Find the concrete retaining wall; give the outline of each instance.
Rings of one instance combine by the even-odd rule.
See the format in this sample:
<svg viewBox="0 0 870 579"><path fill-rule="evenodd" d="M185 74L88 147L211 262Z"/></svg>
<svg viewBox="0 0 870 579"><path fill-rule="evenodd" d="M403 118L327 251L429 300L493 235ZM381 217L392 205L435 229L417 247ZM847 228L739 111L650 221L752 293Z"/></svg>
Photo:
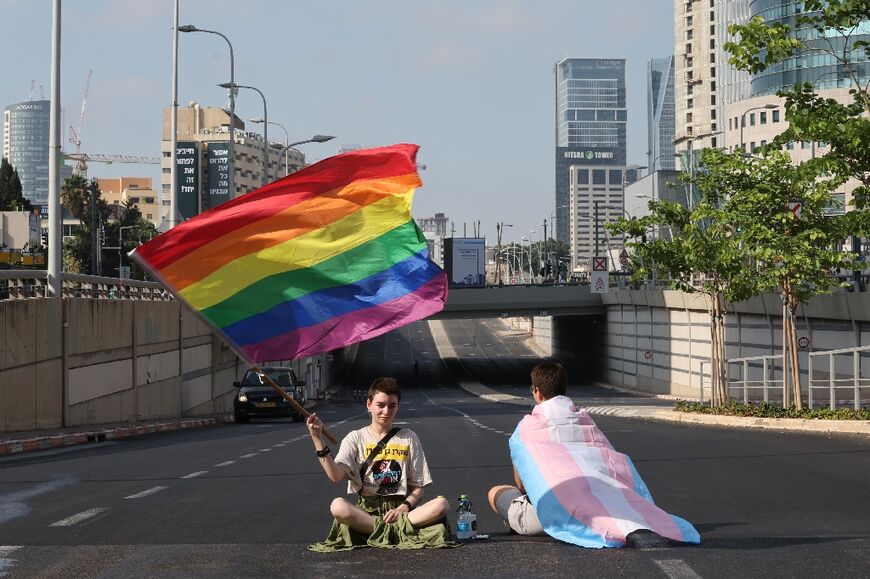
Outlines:
<svg viewBox="0 0 870 579"><path fill-rule="evenodd" d="M0 432L191 416L231 413L235 389L231 383L240 378L246 369L245 365L204 322L177 302L66 298L61 300L31 299L0 301ZM343 362L342 352L293 361L300 378L308 380L310 397L330 383L332 366Z"/></svg>
<svg viewBox="0 0 870 579"><path fill-rule="evenodd" d="M604 296L607 314L606 351L604 362L607 382L659 394L666 394L695 399L699 397L702 375L702 363L710 360L710 322L703 297L676 291L648 290L616 290ZM807 346L800 354L801 368L806 382L807 352L855 347L870 344L870 294L844 292L815 298L798 312L798 336L807 339ZM781 354L781 303L778 296L765 295L735 305L726 318L726 357L731 358ZM709 397L710 371L709 366L703 368L703 380Z"/></svg>

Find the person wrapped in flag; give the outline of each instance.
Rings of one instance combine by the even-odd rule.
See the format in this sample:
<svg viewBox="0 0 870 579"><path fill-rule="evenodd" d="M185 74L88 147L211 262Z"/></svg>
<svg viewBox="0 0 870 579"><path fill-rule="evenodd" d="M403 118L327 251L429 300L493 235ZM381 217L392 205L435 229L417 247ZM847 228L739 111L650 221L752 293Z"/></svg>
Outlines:
<svg viewBox="0 0 870 579"><path fill-rule="evenodd" d="M546 362L533 367L531 389L535 404L533 411L521 420L509 442L516 486L500 484L489 491L489 504L515 533L526 535L548 535L567 543L594 548L626 546L628 536L637 531L648 530L670 540L687 543L700 543L700 535L690 523L657 507L650 493L629 457L616 451L585 410L576 408L566 395L567 373L559 363Z"/></svg>

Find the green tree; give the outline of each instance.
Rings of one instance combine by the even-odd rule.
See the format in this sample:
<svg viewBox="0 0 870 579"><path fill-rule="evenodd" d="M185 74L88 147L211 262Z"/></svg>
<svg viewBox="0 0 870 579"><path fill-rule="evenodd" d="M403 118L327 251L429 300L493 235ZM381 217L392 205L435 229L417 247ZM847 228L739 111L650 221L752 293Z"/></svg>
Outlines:
<svg viewBox="0 0 870 579"><path fill-rule="evenodd" d="M711 347L712 405L720 405L727 400L726 383L725 316L732 303L750 298L755 289L746 269L746 255L734 232L726 215L727 207L723 207L724 190L715 173L716 165L706 166L716 151L705 150L701 152L700 169L691 176L680 175L681 181L694 187L698 201L689 209L683 205L668 201L649 201L650 214L637 219L620 218L606 226L611 232L625 235L626 245L630 250L632 278L636 282L648 280L654 269L659 275L670 279L673 288L703 297L710 319ZM666 236L656 236L649 233L664 230L671 232Z"/></svg>
<svg viewBox="0 0 870 579"><path fill-rule="evenodd" d="M769 261L758 255L760 263L774 263L777 271L771 272L766 281L768 287L775 278L783 301L784 332L783 365L790 365L795 406L800 407L799 369L794 328L794 316L797 306L830 286L830 278L819 279L820 272L830 267L860 267L852 255L832 251L833 243L851 235L856 250L857 240L868 232L870 188L870 97L866 69L854 61L870 59L870 43L852 38L870 21L870 4L865 0L804 0L802 12L794 17L794 26L780 23L767 24L758 16L745 25L729 25L729 32L736 40L725 44L725 50L731 54L729 62L739 69L757 73L799 54L814 53L837 66L837 74L851 80L851 102L842 103L834 99L819 97L812 83L805 83L777 93L785 102L785 118L789 127L771 142L767 150L780 149L789 142L810 141L828 144L824 155L804 162L802 167L787 172L777 160L763 168L767 176L789 174L786 185L793 188L790 194L804 203L800 220L789 222L774 218L771 231L757 230L759 242L767 243L779 260ZM831 204L830 193L850 179L856 184L850 203L855 210L838 219L818 218L818 212ZM784 382L784 406L787 402L787 378ZM813 253L813 245L829 252ZM797 258L786 252L798 250ZM774 230L778 235L767 238Z"/></svg>
<svg viewBox="0 0 870 579"><path fill-rule="evenodd" d="M92 275L101 275L99 237L102 224L106 223L110 211L102 196L96 179L89 181L81 175L74 175L65 180L61 188L61 201L73 217L81 222L81 226L75 229L71 238L66 241L64 247L64 264L69 267L68 271L88 272Z"/></svg>
<svg viewBox="0 0 870 579"><path fill-rule="evenodd" d="M32 208L30 201L23 196L23 191L20 179L17 170L15 170L5 157L0 162L0 211L30 211Z"/></svg>
<svg viewBox="0 0 870 579"><path fill-rule="evenodd" d="M103 270L108 273L119 272L119 265L131 266L130 275L132 279L143 280L147 279L146 273L139 265L128 258L127 254L140 244L157 235L156 227L149 221L143 218L141 212L135 203L124 202L120 218L106 224L107 245L121 248L120 250L108 251L103 254Z"/></svg>

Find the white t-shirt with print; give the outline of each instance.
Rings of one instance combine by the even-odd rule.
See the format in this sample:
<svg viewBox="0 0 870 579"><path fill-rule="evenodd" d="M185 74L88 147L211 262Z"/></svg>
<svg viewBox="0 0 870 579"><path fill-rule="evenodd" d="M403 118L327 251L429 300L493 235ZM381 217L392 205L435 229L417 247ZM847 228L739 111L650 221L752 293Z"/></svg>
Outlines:
<svg viewBox="0 0 870 579"><path fill-rule="evenodd" d="M408 486L423 487L429 485L432 481L421 443L416 434L411 429L400 429L388 442L383 450L373 460L363 480L365 495L408 495ZM351 494L359 492L361 487L359 470L368 455L382 437L372 435L367 427L351 432L343 439L339 450L334 460L345 468L350 475L347 492Z"/></svg>

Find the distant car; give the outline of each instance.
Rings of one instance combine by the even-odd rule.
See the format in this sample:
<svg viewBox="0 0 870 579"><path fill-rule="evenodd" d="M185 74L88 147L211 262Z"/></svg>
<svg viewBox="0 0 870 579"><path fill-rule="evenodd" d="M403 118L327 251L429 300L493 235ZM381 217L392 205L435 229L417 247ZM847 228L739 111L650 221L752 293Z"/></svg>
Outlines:
<svg viewBox="0 0 870 579"><path fill-rule="evenodd" d="M247 422L252 418L263 418L290 417L294 422L302 419L302 415L295 409L264 379L254 370L248 370L242 380L234 382L234 386L239 389L234 399L234 419L238 424ZM265 367L261 369L276 383L295 399L300 405L304 406L305 401L304 388L304 381L298 380L292 368L282 367Z"/></svg>

